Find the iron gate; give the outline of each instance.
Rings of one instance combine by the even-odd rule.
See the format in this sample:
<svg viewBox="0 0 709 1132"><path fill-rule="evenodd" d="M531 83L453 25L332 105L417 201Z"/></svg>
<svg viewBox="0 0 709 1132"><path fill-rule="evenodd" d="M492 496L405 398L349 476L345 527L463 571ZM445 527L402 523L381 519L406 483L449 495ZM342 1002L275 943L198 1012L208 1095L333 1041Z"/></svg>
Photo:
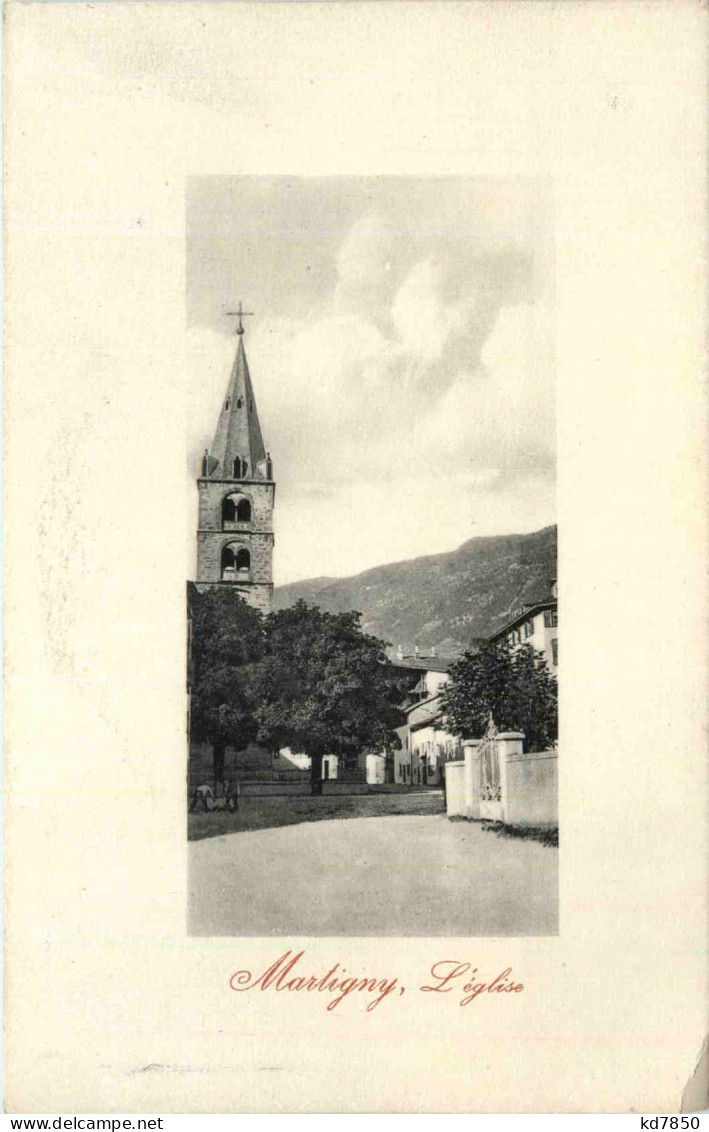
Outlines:
<svg viewBox="0 0 709 1132"><path fill-rule="evenodd" d="M497 730L491 713L486 730L480 746L480 818L489 820L502 821L502 792L499 755L499 745L497 741Z"/></svg>

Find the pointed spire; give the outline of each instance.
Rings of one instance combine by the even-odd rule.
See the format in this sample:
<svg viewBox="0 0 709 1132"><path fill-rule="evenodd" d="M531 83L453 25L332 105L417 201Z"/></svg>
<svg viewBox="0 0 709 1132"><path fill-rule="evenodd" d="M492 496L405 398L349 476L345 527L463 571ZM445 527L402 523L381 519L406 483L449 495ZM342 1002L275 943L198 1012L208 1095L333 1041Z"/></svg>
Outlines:
<svg viewBox="0 0 709 1132"><path fill-rule="evenodd" d="M229 480L236 479L269 479L266 452L261 432L244 344L241 316L247 313L239 310L238 346L225 397L223 401L212 445L209 451L210 463L210 478Z"/></svg>

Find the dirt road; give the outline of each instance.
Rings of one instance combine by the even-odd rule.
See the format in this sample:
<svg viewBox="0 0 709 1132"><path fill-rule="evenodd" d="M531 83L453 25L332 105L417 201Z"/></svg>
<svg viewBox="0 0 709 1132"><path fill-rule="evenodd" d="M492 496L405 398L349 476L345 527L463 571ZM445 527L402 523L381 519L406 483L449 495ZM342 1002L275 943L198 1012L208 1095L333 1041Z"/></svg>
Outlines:
<svg viewBox="0 0 709 1132"><path fill-rule="evenodd" d="M551 935L557 933L558 850L531 841L501 838L474 823L449 821L444 815L428 816L399 816L322 821L234 834L193 842L189 846L189 931L193 935L387 936L498 936Z"/></svg>

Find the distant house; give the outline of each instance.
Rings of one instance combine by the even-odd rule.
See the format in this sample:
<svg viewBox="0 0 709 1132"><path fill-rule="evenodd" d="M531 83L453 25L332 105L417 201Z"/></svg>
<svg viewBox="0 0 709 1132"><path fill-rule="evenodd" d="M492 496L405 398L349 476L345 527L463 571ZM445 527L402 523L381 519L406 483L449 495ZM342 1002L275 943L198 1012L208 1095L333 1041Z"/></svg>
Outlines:
<svg viewBox="0 0 709 1132"><path fill-rule="evenodd" d="M558 615L557 584L555 579L552 583L550 599L524 605L513 618L509 620L489 638L490 642L506 642L512 648L516 648L523 644L530 644L543 654L551 671L556 672L558 665Z"/></svg>
<svg viewBox="0 0 709 1132"><path fill-rule="evenodd" d="M281 748L277 753L272 755L272 765L274 770L309 770L311 762L310 757L304 753L293 753L289 747Z"/></svg>
<svg viewBox="0 0 709 1132"><path fill-rule="evenodd" d="M401 750L394 750L391 762L391 779L395 784L413 786L439 786L443 781L443 766L446 760L457 756L460 740L445 729L440 700L440 691L447 681L449 669L456 657L438 657L433 649L429 655L420 655L418 650L406 656L401 649L390 662L404 673L409 672L413 674L412 684L403 706L407 722L397 730L401 741Z"/></svg>
<svg viewBox="0 0 709 1132"><path fill-rule="evenodd" d="M369 755L364 752L360 752L357 757L357 765L346 767L343 760L336 753L329 753L321 758L321 776L324 781L353 782L378 781L377 777L367 778L367 772ZM312 757L305 753L292 752L290 748L282 748L273 758L273 770L291 770L310 771Z"/></svg>
<svg viewBox="0 0 709 1132"><path fill-rule="evenodd" d="M368 784L384 784L386 781L386 754L377 752L369 752L365 757L366 780Z"/></svg>
<svg viewBox="0 0 709 1132"><path fill-rule="evenodd" d="M445 773L444 768L447 761L460 757L461 751L460 739L447 730L441 706L440 695L436 695L408 709L408 734L410 781L412 785L442 785Z"/></svg>
<svg viewBox="0 0 709 1132"><path fill-rule="evenodd" d="M456 657L439 657L433 649L429 655L421 655L417 649L413 654L405 654L400 650L390 658L393 666L412 675L412 682L402 707L406 715L406 723L398 729L402 749L393 752L390 762L389 781L412 786L425 785L439 785L443 783L445 762L461 757L461 739L447 730L439 693L449 679L448 672ZM487 642L505 642L513 649L527 643L543 654L552 673L558 669L558 609L556 581L553 580L549 598L525 605L486 641L474 640L468 648L474 649Z"/></svg>

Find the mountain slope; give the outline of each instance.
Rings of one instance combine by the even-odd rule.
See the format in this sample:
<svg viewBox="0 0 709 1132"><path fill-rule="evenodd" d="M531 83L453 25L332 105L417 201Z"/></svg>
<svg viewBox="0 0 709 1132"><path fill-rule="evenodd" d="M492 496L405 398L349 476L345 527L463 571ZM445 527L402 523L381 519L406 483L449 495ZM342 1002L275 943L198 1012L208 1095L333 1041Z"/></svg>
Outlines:
<svg viewBox="0 0 709 1132"><path fill-rule="evenodd" d="M452 652L469 644L475 638L489 635L524 604L546 598L557 572L557 527L552 526L530 534L471 539L452 552L383 565L345 579L318 578L275 588L273 607L275 611L293 604L300 598L331 613L355 609L361 611L363 629L398 646L429 648L435 645L440 652Z"/></svg>

